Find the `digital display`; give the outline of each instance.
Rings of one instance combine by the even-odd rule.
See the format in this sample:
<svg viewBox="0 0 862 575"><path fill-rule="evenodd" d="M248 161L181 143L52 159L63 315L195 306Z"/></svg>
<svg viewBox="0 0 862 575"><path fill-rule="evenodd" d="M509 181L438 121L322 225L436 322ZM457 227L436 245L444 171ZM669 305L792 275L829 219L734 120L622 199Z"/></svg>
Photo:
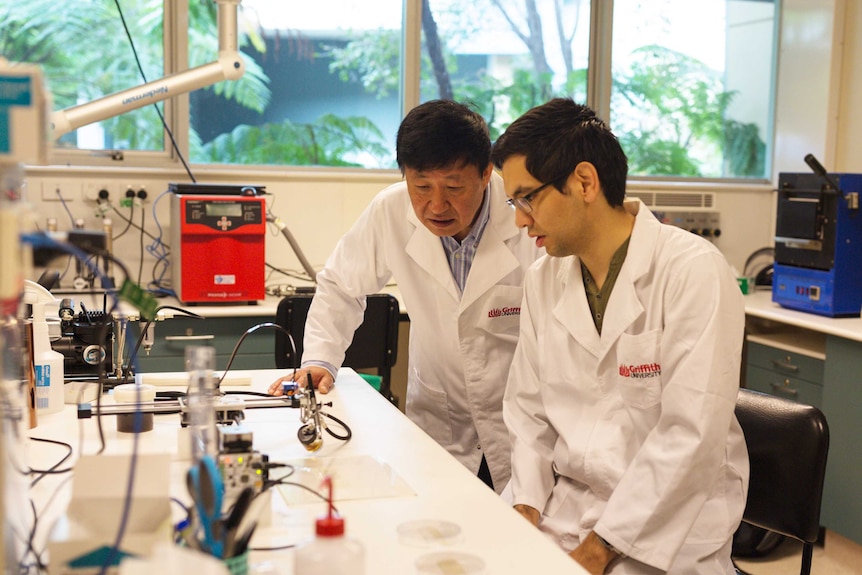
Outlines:
<svg viewBox="0 0 862 575"><path fill-rule="evenodd" d="M205 204L205 212L207 216L218 217L242 217L242 207L241 203L215 203L209 202Z"/></svg>

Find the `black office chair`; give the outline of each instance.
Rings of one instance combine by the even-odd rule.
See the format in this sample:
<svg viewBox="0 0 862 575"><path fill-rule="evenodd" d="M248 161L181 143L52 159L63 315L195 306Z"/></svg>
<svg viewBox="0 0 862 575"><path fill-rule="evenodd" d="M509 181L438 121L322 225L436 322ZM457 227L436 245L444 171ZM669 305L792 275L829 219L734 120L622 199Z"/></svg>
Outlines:
<svg viewBox="0 0 862 575"><path fill-rule="evenodd" d="M740 389L735 412L744 433L749 452L750 478L747 503L743 515L744 522L803 542L801 575L810 575L814 544L819 540L821 503L829 442L829 431L825 416L818 408L746 389Z"/></svg>
<svg viewBox="0 0 862 575"><path fill-rule="evenodd" d="M346 353L343 365L356 369L376 369L381 379L379 392L397 406L398 399L391 394L391 369L397 359L398 334L400 309L396 298L388 294L371 294L366 297L366 308L363 322L355 332L353 340ZM296 346L295 355L286 335L277 330L275 342L275 362L277 368L289 368L298 367L302 357L305 324L307 315L313 296L309 294L297 294L283 298L277 308L276 323L289 331Z"/></svg>

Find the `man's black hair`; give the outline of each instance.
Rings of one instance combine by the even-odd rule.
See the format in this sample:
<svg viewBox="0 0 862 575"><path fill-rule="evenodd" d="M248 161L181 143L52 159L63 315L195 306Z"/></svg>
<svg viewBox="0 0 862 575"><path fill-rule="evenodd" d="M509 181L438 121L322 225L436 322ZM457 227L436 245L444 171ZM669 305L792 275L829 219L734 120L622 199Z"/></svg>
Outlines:
<svg viewBox="0 0 862 575"><path fill-rule="evenodd" d="M483 117L467 106L450 100L433 100L419 105L411 110L400 124L396 141L396 161L403 175L406 168L424 171L459 166L474 165L481 175L491 162L491 145L488 127Z"/></svg>
<svg viewBox="0 0 862 575"><path fill-rule="evenodd" d="M595 166L605 196L610 206L621 206L624 199L627 174L627 158L616 137L591 109L566 98L556 98L527 112L512 123L494 145L492 155L493 161L498 168L511 156L522 155L526 160L526 168L533 177L542 182L552 182L555 187L562 191L568 178L580 162L585 161Z"/></svg>

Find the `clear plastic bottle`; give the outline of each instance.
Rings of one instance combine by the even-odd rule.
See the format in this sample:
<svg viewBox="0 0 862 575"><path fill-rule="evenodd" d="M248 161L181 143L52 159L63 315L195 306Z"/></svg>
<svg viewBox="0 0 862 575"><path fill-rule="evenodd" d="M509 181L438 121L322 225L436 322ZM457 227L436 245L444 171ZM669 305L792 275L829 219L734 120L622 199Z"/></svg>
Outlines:
<svg viewBox="0 0 862 575"><path fill-rule="evenodd" d="M189 380L188 392L190 451L193 463L198 463L203 456L207 455L216 461L219 451L219 440L216 426L215 405L216 399L215 394L213 372L215 360L214 348L209 346L187 346L185 353L185 359Z"/></svg>
<svg viewBox="0 0 862 575"><path fill-rule="evenodd" d="M36 406L38 414L47 414L59 412L64 409L64 356L60 353L53 350L50 343L49 328L46 318L45 306L50 303L55 302L55 298L42 286L29 280L25 280L23 302L32 304L33 313L32 326L32 339L35 379L36 399Z"/></svg>
<svg viewBox="0 0 862 575"><path fill-rule="evenodd" d="M294 570L295 575L365 575L365 552L362 543L345 536L345 520L334 513L332 502L332 487L331 478L327 477L323 483L328 489L328 514L317 519L315 527L316 538L296 548Z"/></svg>
<svg viewBox="0 0 862 575"><path fill-rule="evenodd" d="M47 325L39 322L33 322L34 357L35 382L36 394L36 406L38 414L48 414L62 411L64 407L64 355L51 349L47 331Z"/></svg>

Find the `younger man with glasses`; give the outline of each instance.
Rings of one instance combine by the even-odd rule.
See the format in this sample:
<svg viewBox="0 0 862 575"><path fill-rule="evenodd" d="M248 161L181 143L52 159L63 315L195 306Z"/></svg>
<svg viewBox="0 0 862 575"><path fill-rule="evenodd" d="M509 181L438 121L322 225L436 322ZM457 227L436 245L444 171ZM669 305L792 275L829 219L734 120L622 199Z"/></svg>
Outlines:
<svg viewBox="0 0 862 575"><path fill-rule="evenodd" d="M513 443L512 484L516 510L552 537L592 574L734 574L730 546L744 509L748 475L747 451L734 411L738 387L744 317L742 295L724 257L710 242L679 228L661 224L640 201L624 201L628 161L616 138L591 110L566 99L555 99L530 111L514 122L496 142L492 158L503 174L505 191L515 209L515 220L548 254L529 270L525 280L520 335L504 398L504 418Z"/></svg>

